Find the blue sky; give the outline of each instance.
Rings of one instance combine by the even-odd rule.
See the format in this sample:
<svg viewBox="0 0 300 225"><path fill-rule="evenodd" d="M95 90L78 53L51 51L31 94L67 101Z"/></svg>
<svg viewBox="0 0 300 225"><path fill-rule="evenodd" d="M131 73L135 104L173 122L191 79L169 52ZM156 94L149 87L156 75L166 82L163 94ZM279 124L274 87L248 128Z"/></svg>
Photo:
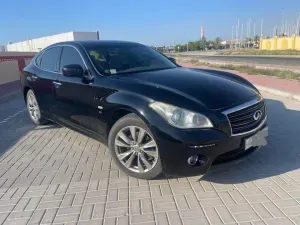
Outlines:
<svg viewBox="0 0 300 225"><path fill-rule="evenodd" d="M205 36L209 39L219 36L223 39L231 39L232 26L236 24L239 17L241 23L246 24L249 18L256 22L256 27L257 33L260 33L260 20L264 17L264 34L269 35L274 25L281 24L282 9L284 8L284 20L288 20L290 24L295 21L300 11L300 4L299 0L253 0L249 1L235 0L216 0L212 1L196 0L152 0L150 1L140 0L51 0L47 1L27 0L2 0L0 6L0 44L5 44L9 41L15 42L24 40L28 37L33 38L45 36L71 31L100 31L100 39L109 39L128 40L135 41L151 45L154 44L158 45L178 43L199 39L201 23L205 29Z"/></svg>

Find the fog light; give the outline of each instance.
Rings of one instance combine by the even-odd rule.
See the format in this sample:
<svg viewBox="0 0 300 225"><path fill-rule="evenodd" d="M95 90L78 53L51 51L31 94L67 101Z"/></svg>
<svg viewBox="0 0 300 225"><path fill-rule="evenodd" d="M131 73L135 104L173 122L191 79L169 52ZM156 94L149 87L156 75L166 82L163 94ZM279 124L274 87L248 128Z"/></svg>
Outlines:
<svg viewBox="0 0 300 225"><path fill-rule="evenodd" d="M198 155L192 155L194 156L189 157L187 161L189 165L193 165L191 166L195 165L198 161L198 157L199 159Z"/></svg>

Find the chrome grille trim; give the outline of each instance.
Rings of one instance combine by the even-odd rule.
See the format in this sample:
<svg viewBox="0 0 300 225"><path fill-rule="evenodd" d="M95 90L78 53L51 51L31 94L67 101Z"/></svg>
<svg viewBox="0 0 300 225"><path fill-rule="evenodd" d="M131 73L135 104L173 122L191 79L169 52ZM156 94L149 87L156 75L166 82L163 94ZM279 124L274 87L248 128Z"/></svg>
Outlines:
<svg viewBox="0 0 300 225"><path fill-rule="evenodd" d="M259 99L255 99L250 101L237 106L227 110L223 111L223 115L224 114L226 115L231 113L234 112L241 110L248 107L256 104L257 103L261 102L264 99L261 97L257 98Z"/></svg>
<svg viewBox="0 0 300 225"><path fill-rule="evenodd" d="M231 134L231 136L237 136L249 134L254 132L258 130L264 125L267 120L266 108L265 104L263 105L264 109L264 116L260 124L255 128L249 131L233 134L233 131L230 119L229 120L228 114L236 112L246 108L250 107L263 101L263 99L261 96L257 99L255 99L240 105L227 110L223 111L223 113L226 117L230 126Z"/></svg>

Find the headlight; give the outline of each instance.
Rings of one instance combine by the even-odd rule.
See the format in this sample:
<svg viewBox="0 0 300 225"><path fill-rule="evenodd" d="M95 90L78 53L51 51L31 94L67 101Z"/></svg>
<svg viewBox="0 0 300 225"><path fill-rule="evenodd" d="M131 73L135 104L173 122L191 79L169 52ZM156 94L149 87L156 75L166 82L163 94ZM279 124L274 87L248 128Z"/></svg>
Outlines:
<svg viewBox="0 0 300 225"><path fill-rule="evenodd" d="M203 115L196 113L177 107L160 102L155 102L148 105L153 109L160 115L169 123L174 126L178 128L206 128L213 127L213 126L211 122L208 118Z"/></svg>

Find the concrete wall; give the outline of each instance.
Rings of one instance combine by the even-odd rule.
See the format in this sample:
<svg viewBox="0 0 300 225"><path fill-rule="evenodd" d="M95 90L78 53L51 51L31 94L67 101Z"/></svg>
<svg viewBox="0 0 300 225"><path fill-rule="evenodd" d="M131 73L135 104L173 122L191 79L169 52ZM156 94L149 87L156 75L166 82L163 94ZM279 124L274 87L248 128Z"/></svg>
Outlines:
<svg viewBox="0 0 300 225"><path fill-rule="evenodd" d="M87 40L98 40L97 32L73 32L73 34L74 40L78 41Z"/></svg>
<svg viewBox="0 0 300 225"><path fill-rule="evenodd" d="M37 53L35 52L0 52L0 57L9 57L24 56L33 56Z"/></svg>
<svg viewBox="0 0 300 225"><path fill-rule="evenodd" d="M7 51L28 52L37 52L52 44L59 42L67 41L80 40L97 40L97 32L69 32L67 33L59 34L46 37L38 38L34 39L30 39L26 41L15 43L8 45L7 46Z"/></svg>
<svg viewBox="0 0 300 225"><path fill-rule="evenodd" d="M0 85L3 84L15 81L19 79L19 75L18 62L16 61L9 61L5 62L1 62L0 65Z"/></svg>
<svg viewBox="0 0 300 225"><path fill-rule="evenodd" d="M296 36L294 35L290 37L277 37L269 39L267 39L261 38L260 45L260 49L263 50L300 50L300 36Z"/></svg>
<svg viewBox="0 0 300 225"><path fill-rule="evenodd" d="M34 55L33 53L27 54L29 53L14 53L14 56L12 53L4 52L6 53L1 52L0 55L0 85L12 82L19 80L20 71L22 68L30 63L31 59Z"/></svg>

